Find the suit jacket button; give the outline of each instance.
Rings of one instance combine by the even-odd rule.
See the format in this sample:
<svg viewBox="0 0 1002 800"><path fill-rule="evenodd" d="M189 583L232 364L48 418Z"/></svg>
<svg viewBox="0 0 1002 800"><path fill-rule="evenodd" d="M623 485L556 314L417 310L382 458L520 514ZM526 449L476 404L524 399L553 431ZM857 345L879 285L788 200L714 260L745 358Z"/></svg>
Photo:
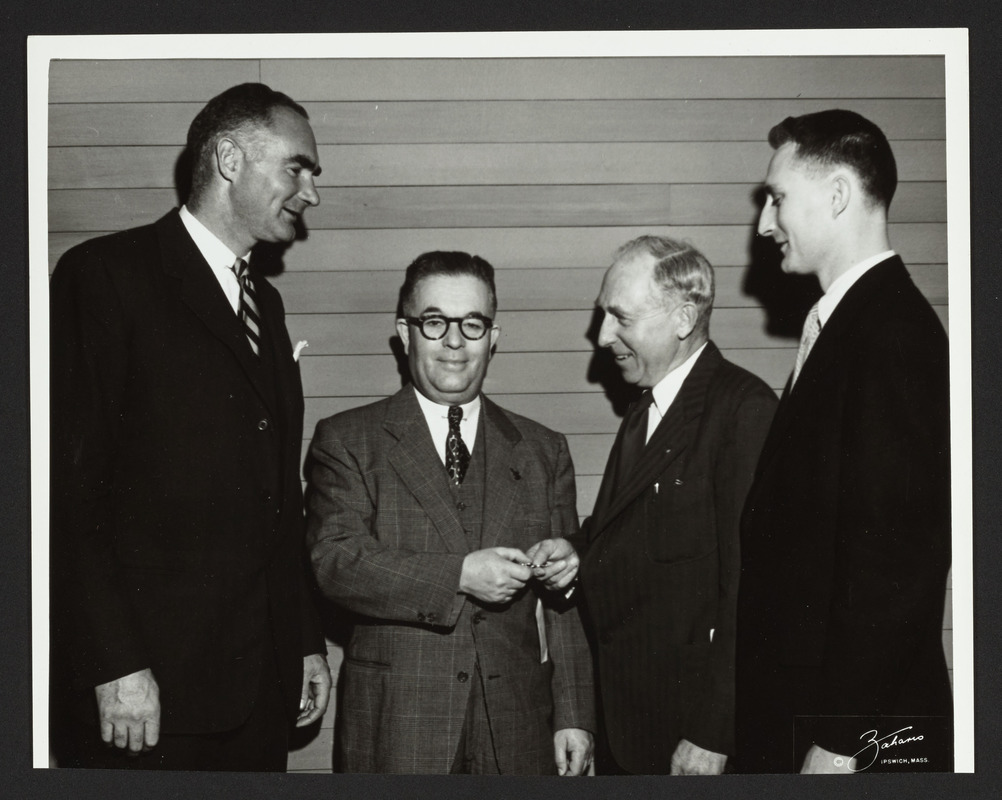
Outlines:
<svg viewBox="0 0 1002 800"><path fill-rule="evenodd" d="M464 501L461 501L457 502L456 507L459 510L464 510L468 506L467 505Z"/></svg>
<svg viewBox="0 0 1002 800"><path fill-rule="evenodd" d="M478 611L473 614L472 620L474 624L478 624L485 620L485 616L482 611Z"/></svg>
<svg viewBox="0 0 1002 800"><path fill-rule="evenodd" d="M269 427L269 423L267 419L263 419L258 422L257 426L260 431L266 431Z"/></svg>
<svg viewBox="0 0 1002 800"><path fill-rule="evenodd" d="M457 675L457 680L462 683L468 682L469 677L468 673L464 671L460 671Z"/></svg>
<svg viewBox="0 0 1002 800"><path fill-rule="evenodd" d="M426 615L426 621L431 622L435 622L438 616L434 613L430 613Z"/></svg>
<svg viewBox="0 0 1002 800"><path fill-rule="evenodd" d="M418 621L422 622L426 621L426 616L423 612L419 612L418 611L417 616Z"/></svg>

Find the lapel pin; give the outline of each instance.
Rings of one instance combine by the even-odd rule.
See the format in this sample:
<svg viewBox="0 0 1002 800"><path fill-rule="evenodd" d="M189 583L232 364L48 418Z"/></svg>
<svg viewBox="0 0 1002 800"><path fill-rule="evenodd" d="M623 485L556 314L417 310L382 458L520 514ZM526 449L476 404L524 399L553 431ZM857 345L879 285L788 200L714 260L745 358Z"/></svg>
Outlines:
<svg viewBox="0 0 1002 800"><path fill-rule="evenodd" d="M521 478L520 472L516 469L512 467L510 467L510 471L514 480L520 480Z"/></svg>
<svg viewBox="0 0 1002 800"><path fill-rule="evenodd" d="M683 480L676 478L674 481L675 485L680 486L684 484Z"/></svg>
<svg viewBox="0 0 1002 800"><path fill-rule="evenodd" d="M654 486L655 494L658 494L659 492L659 482L655 482Z"/></svg>

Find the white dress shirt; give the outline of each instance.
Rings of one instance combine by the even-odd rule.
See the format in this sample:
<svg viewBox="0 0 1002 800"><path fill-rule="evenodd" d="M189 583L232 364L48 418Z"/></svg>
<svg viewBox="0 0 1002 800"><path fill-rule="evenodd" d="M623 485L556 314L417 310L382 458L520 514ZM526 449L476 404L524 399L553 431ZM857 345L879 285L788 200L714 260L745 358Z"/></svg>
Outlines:
<svg viewBox="0 0 1002 800"><path fill-rule="evenodd" d="M660 422L668 412L669 408L680 390L684 381L690 373L696 361L705 348L705 341L687 360L671 371L652 388L653 401L649 407L647 431L645 442L649 440Z"/></svg>
<svg viewBox="0 0 1002 800"><path fill-rule="evenodd" d="M189 211L185 205L180 208L180 219L202 255L208 263L235 313L239 313L240 284L231 268L238 257L224 244ZM249 263L250 251L241 257Z"/></svg>
<svg viewBox="0 0 1002 800"><path fill-rule="evenodd" d="M449 430L448 413L450 406L436 403L426 397L415 387L414 390L427 423L437 452L444 466L446 462L445 448ZM460 432L463 440L468 450L472 456L476 439L477 428L481 406L481 399L479 395L473 400L461 406L463 410L463 417L460 423Z"/></svg>

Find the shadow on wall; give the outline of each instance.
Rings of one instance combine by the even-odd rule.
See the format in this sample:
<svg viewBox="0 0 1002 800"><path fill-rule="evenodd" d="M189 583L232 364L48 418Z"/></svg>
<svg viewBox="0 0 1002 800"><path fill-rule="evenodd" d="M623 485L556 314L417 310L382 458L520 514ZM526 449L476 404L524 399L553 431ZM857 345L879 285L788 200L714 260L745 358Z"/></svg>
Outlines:
<svg viewBox="0 0 1002 800"><path fill-rule="evenodd" d="M601 309L595 308L585 335L594 348L587 370L587 381L592 384L599 384L617 416L623 417L630 404L640 396L641 389L624 381L621 370L616 365L610 350L599 346L598 339L604 313Z"/></svg>
<svg viewBox="0 0 1002 800"><path fill-rule="evenodd" d="M766 332L773 336L789 338L799 341L804 321L811 307L822 294L815 275L785 274L781 268L782 255L780 249L770 237L757 236L758 218L765 201L765 190L760 186L753 194L753 200L758 210L751 225L749 247L750 261L742 286L744 294L757 300L766 312Z"/></svg>

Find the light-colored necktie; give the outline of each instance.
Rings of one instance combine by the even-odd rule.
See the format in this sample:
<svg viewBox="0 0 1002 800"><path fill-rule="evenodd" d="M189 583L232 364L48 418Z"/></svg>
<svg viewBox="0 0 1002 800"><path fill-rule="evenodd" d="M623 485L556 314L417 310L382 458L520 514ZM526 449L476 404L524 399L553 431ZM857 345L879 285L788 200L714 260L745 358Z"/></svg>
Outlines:
<svg viewBox="0 0 1002 800"><path fill-rule="evenodd" d="M815 303L810 310L805 321L799 348L797 354L791 384L791 388L795 383L821 331L819 315L819 304Z"/></svg>
<svg viewBox="0 0 1002 800"><path fill-rule="evenodd" d="M249 273L247 262L239 258L231 267L240 285L240 294L238 315L244 326L248 341L255 355L260 355L261 329L261 323L254 285Z"/></svg>

